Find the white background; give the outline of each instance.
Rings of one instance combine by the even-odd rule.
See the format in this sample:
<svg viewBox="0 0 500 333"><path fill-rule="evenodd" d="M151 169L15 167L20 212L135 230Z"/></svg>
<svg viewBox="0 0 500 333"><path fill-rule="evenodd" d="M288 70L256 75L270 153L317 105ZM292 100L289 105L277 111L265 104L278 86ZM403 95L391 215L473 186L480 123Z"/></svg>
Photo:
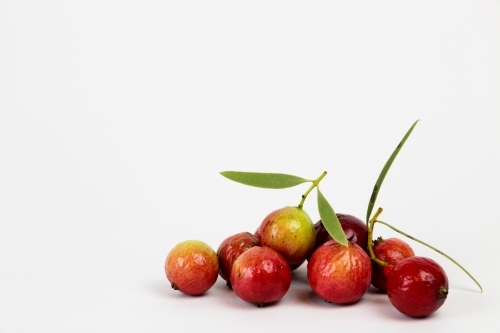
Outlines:
<svg viewBox="0 0 500 333"><path fill-rule="evenodd" d="M0 332L283 332L446 332L500 332L499 315L498 259L500 179L500 4L499 0L410 1L77 1L0 1ZM385 295L371 291L351 307L326 304L309 291L304 266L297 271L288 294L275 305L259 309L240 300L220 280L202 297L188 297L170 289L163 267L166 255L175 244L186 239L201 239L216 249L225 237L241 231L254 231L268 212L287 205L297 205L307 185L284 190L264 190L233 183L218 174L224 170L283 172L313 179L328 170L320 188L335 210L364 218L371 190L381 168L407 129L417 118L421 120L394 163L381 190L376 206L385 207L381 219L445 251L468 269L484 287L483 294L460 269L440 255L408 239L416 252L438 261L448 273L451 293L442 308L429 318L414 320L397 313ZM314 222L319 218L313 191L304 206ZM374 232L387 238L395 234L381 224Z"/></svg>

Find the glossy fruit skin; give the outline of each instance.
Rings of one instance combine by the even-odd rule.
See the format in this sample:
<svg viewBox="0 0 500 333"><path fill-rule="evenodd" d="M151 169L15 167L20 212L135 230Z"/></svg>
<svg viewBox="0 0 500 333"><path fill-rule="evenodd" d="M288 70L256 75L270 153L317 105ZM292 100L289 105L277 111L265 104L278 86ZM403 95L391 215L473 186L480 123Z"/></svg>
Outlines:
<svg viewBox="0 0 500 333"><path fill-rule="evenodd" d="M417 256L413 256L402 260L397 263L389 274L387 282L387 291L388 297L391 303L397 310L406 315L412 317L424 317L436 311L442 306L446 299L448 292L448 278L442 267L436 262L429 258Z"/></svg>
<svg viewBox="0 0 500 333"><path fill-rule="evenodd" d="M337 213L337 217L346 236L348 240L357 244L363 249L367 250L368 233L366 223L361 220L353 215ZM316 232L316 238L315 249L326 242L332 239L328 232L324 227L321 220L320 220L314 224Z"/></svg>
<svg viewBox="0 0 500 333"><path fill-rule="evenodd" d="M232 266L235 260L244 252L250 248L259 245L257 237L249 232L242 232L231 236L227 237L220 245L217 251L217 255L219 263L219 274L227 283L229 288L231 286L230 281L230 277Z"/></svg>
<svg viewBox="0 0 500 333"><path fill-rule="evenodd" d="M318 247L309 259L307 267L307 276L312 290L319 296L328 302L339 304L347 304L357 302L366 292L370 286L372 271L371 262L367 254L360 246L355 243L350 242L345 246L331 240Z"/></svg>
<svg viewBox="0 0 500 333"><path fill-rule="evenodd" d="M167 278L171 283L172 289L180 291L188 295L199 295L210 289L215 283L218 277L218 271L219 269L217 256L215 252L210 246L203 242L198 240L187 240L176 245L168 254L165 263L165 271Z"/></svg>
<svg viewBox="0 0 500 333"><path fill-rule="evenodd" d="M230 277L233 290L238 297L245 301L261 307L267 304L279 301L286 293L289 289L291 284L292 272L286 260L276 251L267 247L254 246L243 253L234 262Z"/></svg>
<svg viewBox="0 0 500 333"><path fill-rule="evenodd" d="M272 248L281 254L291 266L300 265L312 253L316 239L316 233L314 225L306 212L302 209L292 206L287 206L276 210L267 215L262 222L256 232L260 245Z"/></svg>
<svg viewBox="0 0 500 333"><path fill-rule="evenodd" d="M387 291L387 275L397 262L401 260L415 255L413 250L409 244L398 238L393 238L383 239L379 237L375 242L373 249L376 258L380 260L388 263L389 267L384 268L384 267L372 261L372 269L373 271L371 284L380 290Z"/></svg>

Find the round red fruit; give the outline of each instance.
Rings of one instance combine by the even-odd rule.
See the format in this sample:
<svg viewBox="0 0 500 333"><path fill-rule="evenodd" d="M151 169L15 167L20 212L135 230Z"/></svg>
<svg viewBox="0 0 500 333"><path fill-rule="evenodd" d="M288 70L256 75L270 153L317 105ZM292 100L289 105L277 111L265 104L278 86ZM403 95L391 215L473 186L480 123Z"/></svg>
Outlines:
<svg viewBox="0 0 500 333"><path fill-rule="evenodd" d="M373 250L376 258L382 261L387 262L388 266L384 267L372 261L372 267L373 271L371 284L380 290L387 291L387 275L394 265L401 260L415 255L413 250L409 244L398 238L394 238L382 239L380 236L374 243Z"/></svg>
<svg viewBox="0 0 500 333"><path fill-rule="evenodd" d="M189 295L198 295L204 293L214 285L218 276L218 259L214 250L204 242L196 240L187 240L176 245L168 254L165 263L165 271L167 278L171 283L172 288Z"/></svg>
<svg viewBox="0 0 500 333"><path fill-rule="evenodd" d="M243 300L259 307L279 301L286 293L290 287L292 275L289 265L282 255L270 248L266 247L254 246L241 254L234 262L230 277L230 280L234 293Z"/></svg>
<svg viewBox="0 0 500 333"><path fill-rule="evenodd" d="M444 303L447 297L448 291L448 278L442 267L432 259L418 256L414 256L402 260L397 263L389 274L387 280L387 292L390 302L397 310L406 315L412 317L424 317L438 310Z"/></svg>
<svg viewBox="0 0 500 333"><path fill-rule="evenodd" d="M332 240L325 243L318 248L309 259L307 267L307 276L312 290L319 296L328 302L339 304L347 304L356 302L364 295L369 288L371 279L372 271L371 262L367 254L359 245L349 242L347 247Z"/></svg>
<svg viewBox="0 0 500 333"><path fill-rule="evenodd" d="M259 245L258 240L256 236L248 232L242 232L237 234L230 236L224 240L220 245L217 251L217 255L219 262L219 275L226 281L228 286L231 287L230 280L230 276L232 267L235 260L244 252L250 248Z"/></svg>

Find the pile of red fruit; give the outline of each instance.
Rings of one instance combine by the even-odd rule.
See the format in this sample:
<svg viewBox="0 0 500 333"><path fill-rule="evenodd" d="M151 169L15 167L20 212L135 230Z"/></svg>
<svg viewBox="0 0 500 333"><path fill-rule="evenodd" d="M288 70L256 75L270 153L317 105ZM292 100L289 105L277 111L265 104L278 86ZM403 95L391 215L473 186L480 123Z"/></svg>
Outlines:
<svg viewBox="0 0 500 333"><path fill-rule="evenodd" d="M279 301L290 288L293 271L307 262L307 279L312 290L325 301L337 304L351 304L361 299L371 285L387 293L390 303L403 314L412 317L421 317L429 315L441 307L445 301L449 290L447 276L442 267L432 259L415 255L411 247L401 239L393 238L372 240L374 223L380 222L407 236L387 223L377 220L381 208L369 219L380 186L392 162L416 124L415 122L389 159L377 181L369 202L366 223L352 215L335 213L319 190L319 183L326 173L313 181L290 175L240 172L230 171L222 173L225 177L244 184L266 188L287 188L306 182L312 182L298 206L288 206L275 210L265 217L254 233L244 232L229 236L221 243L216 252L204 242L191 240L177 244L168 255L165 264L166 275L173 288L189 295L200 295L213 286L220 275L238 297L259 307ZM318 208L321 220L314 224L302 207L307 196L315 186L318 192ZM458 264L444 253L439 252L449 259ZM416 241L435 249L413 237ZM476 280L464 270L480 286Z"/></svg>
<svg viewBox="0 0 500 333"><path fill-rule="evenodd" d="M168 280L172 283L172 287L190 295L197 295L206 291L215 284L218 274L224 279L238 297L259 307L280 300L291 286L292 272L307 260L307 277L313 291L327 302L339 304L347 304L356 302L366 293L371 284L380 289L386 291L390 301L397 309L408 316L417 317L425 316L435 311L444 303L448 290L448 279L443 269L434 261L428 258L414 256L413 250L407 243L397 238L377 239L373 248L378 259L386 261L388 265L383 267L369 259L367 244L367 229L365 223L352 215L342 214L337 215L348 240L348 247L338 243L329 236L321 221L313 224L305 211L294 207L284 207L271 213L265 218L255 234L243 232L227 237L219 246L217 253L203 242L192 240L180 243L168 254L165 267Z"/></svg>

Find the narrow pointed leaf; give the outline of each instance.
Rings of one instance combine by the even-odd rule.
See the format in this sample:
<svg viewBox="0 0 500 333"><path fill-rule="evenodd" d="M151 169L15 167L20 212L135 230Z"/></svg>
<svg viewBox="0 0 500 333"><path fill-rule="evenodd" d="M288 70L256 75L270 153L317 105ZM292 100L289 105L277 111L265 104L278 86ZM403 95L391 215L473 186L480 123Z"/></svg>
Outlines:
<svg viewBox="0 0 500 333"><path fill-rule="evenodd" d="M325 228L333 239L339 243L346 246L348 245L347 239L339 221L333 209L321 192L317 186L317 194L318 210L323 224Z"/></svg>
<svg viewBox="0 0 500 333"><path fill-rule="evenodd" d="M312 181L303 178L291 175L278 173L245 172L237 171L224 171L219 174L231 180L247 185L261 188L276 189L280 189L292 187L303 183Z"/></svg>
<svg viewBox="0 0 500 333"><path fill-rule="evenodd" d="M369 200L368 209L367 207L366 223L368 224L375 202L381 187L386 175L399 152L410 135L414 128L417 124L419 120L416 120L407 132L387 161L382 170L374 186L371 196Z"/></svg>

